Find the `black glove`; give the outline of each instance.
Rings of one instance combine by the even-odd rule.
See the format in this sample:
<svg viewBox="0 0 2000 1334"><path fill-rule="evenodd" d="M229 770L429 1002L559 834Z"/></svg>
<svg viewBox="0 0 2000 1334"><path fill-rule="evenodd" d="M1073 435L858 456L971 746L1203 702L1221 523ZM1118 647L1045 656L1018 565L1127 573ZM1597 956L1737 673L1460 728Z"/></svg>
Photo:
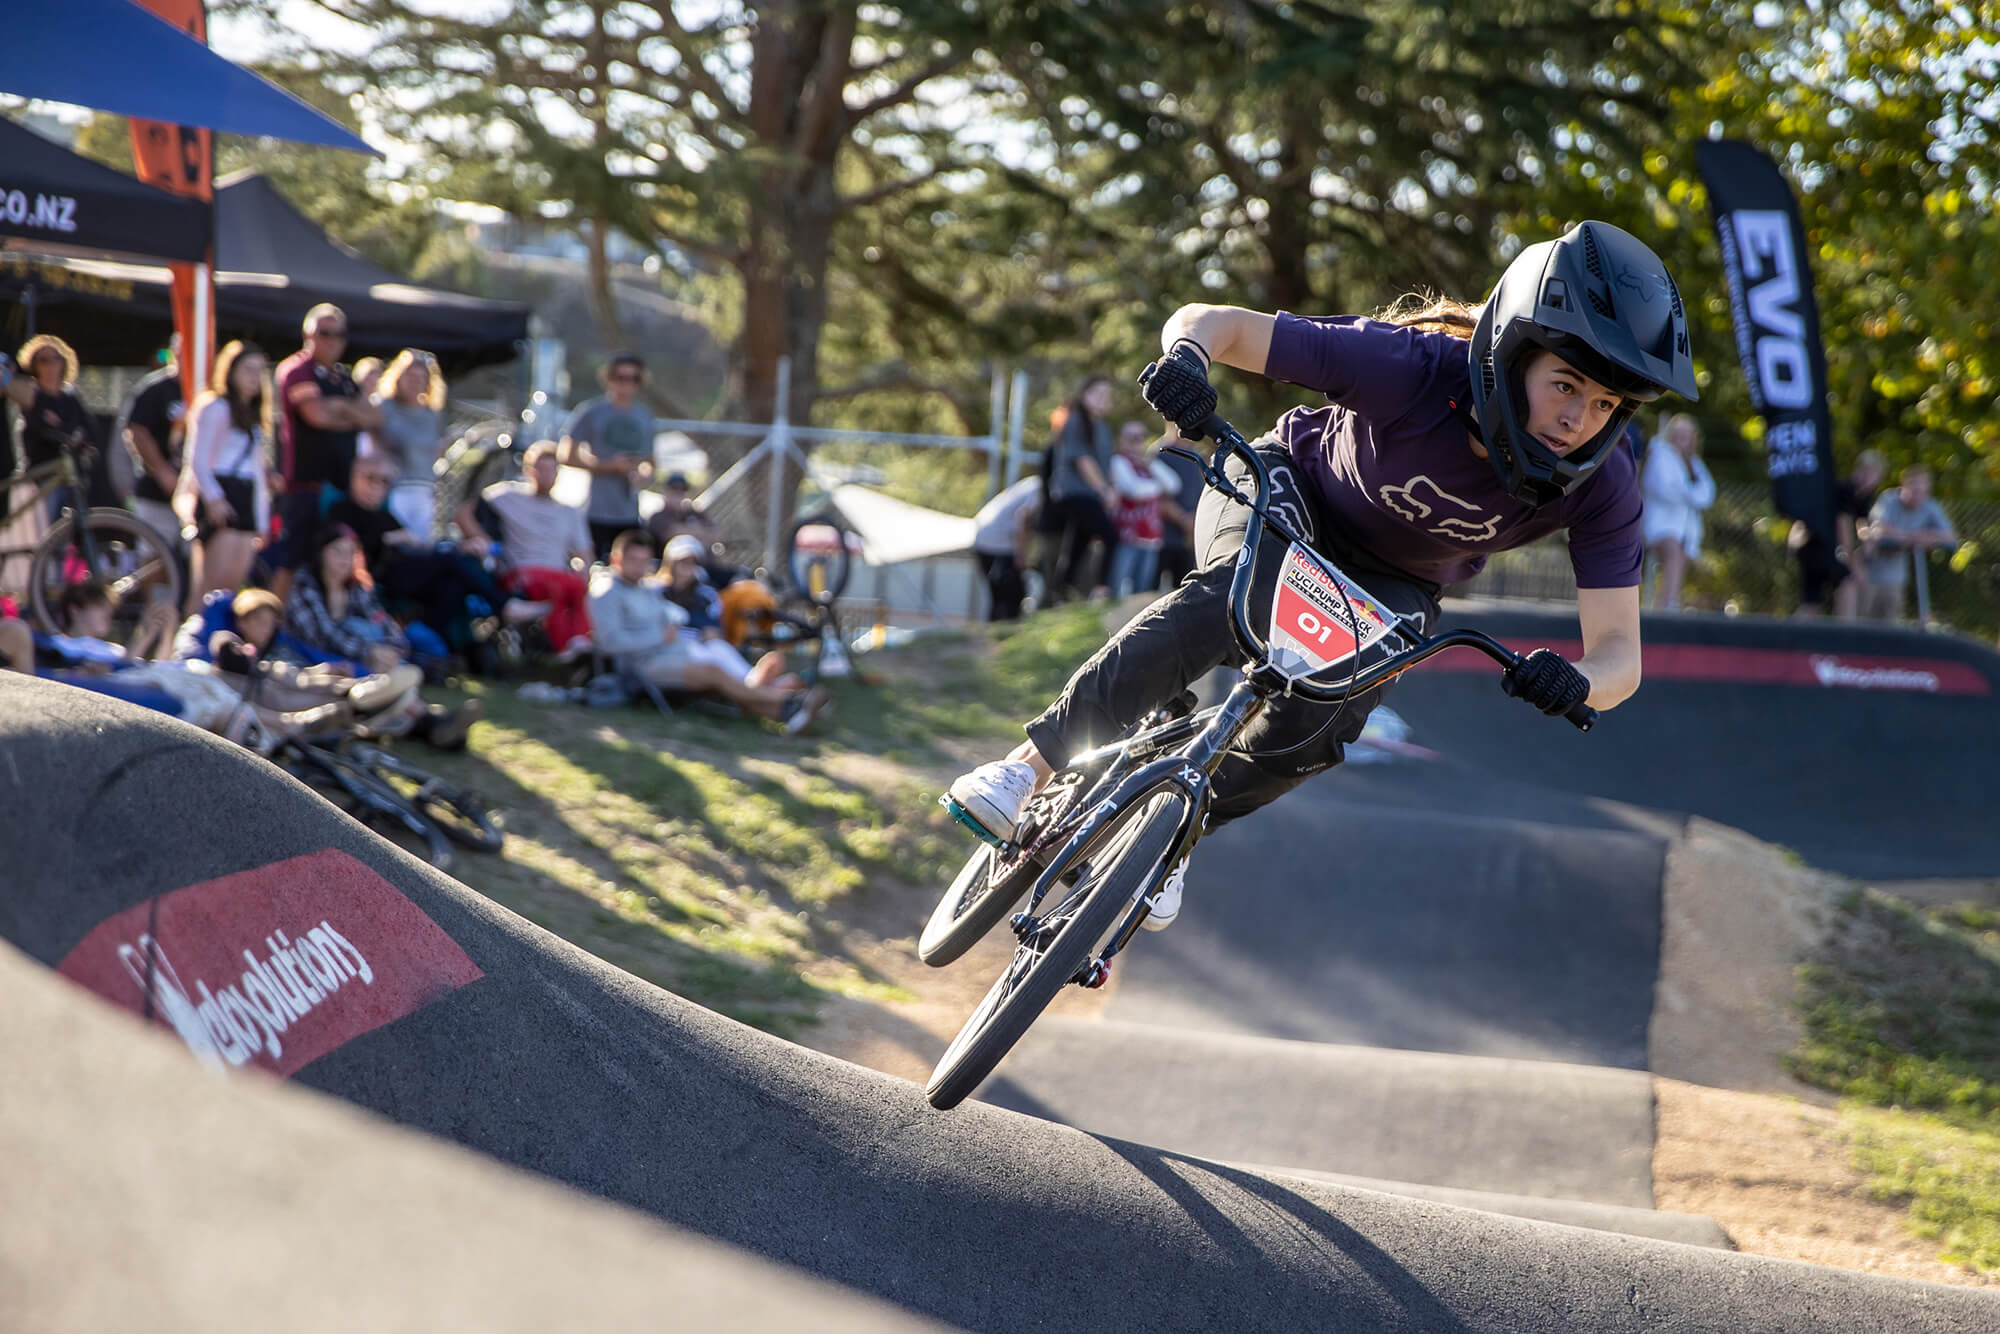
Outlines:
<svg viewBox="0 0 2000 1334"><path fill-rule="evenodd" d="M1181 339L1165 355L1150 365L1137 377L1143 399L1165 418L1177 424L1184 438L1193 442L1204 438L1206 423L1217 406L1217 393L1208 380L1205 359L1191 340Z"/></svg>
<svg viewBox="0 0 2000 1334"><path fill-rule="evenodd" d="M1575 666L1551 649L1541 648L1528 655L1519 666L1501 676L1504 693L1524 700L1551 717L1563 715L1586 699L1590 690L1590 682Z"/></svg>

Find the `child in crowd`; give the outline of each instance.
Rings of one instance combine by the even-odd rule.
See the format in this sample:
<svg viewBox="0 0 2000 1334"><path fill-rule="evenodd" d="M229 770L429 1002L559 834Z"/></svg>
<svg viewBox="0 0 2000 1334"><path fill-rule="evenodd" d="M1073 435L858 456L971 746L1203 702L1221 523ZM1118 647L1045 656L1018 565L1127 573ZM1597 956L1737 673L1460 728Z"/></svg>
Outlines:
<svg viewBox="0 0 2000 1334"><path fill-rule="evenodd" d="M1128 420L1121 428L1109 470L1111 486L1117 501L1113 514L1119 541L1112 559L1109 580L1112 596L1119 599L1135 592L1153 593L1157 588L1160 554L1165 538L1161 497L1175 494L1180 486L1174 472L1152 454L1149 433L1142 422Z"/></svg>

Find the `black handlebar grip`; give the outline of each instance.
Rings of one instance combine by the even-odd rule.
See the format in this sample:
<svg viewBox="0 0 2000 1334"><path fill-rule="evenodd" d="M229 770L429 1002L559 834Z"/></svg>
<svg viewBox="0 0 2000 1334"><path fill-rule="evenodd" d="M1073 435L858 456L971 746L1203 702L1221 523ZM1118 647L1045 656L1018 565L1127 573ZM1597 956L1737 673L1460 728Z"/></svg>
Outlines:
<svg viewBox="0 0 2000 1334"><path fill-rule="evenodd" d="M1581 732L1589 732L1594 726L1598 717L1597 711L1585 702L1579 702L1563 715Z"/></svg>

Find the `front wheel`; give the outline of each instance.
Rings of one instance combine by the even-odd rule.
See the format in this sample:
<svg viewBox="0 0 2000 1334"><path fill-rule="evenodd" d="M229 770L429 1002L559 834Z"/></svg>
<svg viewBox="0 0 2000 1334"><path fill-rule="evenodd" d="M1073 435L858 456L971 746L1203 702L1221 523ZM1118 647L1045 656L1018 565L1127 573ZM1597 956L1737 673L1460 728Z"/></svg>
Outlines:
<svg viewBox="0 0 2000 1334"><path fill-rule="evenodd" d="M1049 895L1055 902L1040 916L1045 930L1018 945L1011 962L944 1053L927 1087L927 1100L940 1111L953 1108L980 1085L1065 985L1074 979L1105 946L1129 909L1157 878L1180 830L1182 799L1170 791L1142 799L1115 818L1085 858L1073 885L1060 885Z"/></svg>

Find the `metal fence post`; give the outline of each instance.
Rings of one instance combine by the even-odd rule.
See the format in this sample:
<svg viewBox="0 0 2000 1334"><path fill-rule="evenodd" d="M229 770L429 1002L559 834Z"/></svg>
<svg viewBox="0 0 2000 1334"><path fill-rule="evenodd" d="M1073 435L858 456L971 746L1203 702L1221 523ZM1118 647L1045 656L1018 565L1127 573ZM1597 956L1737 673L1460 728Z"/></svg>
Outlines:
<svg viewBox="0 0 2000 1334"><path fill-rule="evenodd" d="M987 498L997 494L1001 488L1003 440L1002 424L1006 378L1003 370L996 364L992 372L987 450L989 455Z"/></svg>
<svg viewBox="0 0 2000 1334"><path fill-rule="evenodd" d="M1907 555L1912 563L1917 609L1918 625L1928 627L1931 623L1930 593L1928 579L1928 565L1923 548L1911 547Z"/></svg>
<svg viewBox="0 0 2000 1334"><path fill-rule="evenodd" d="M1028 373L1024 370L1015 370L1012 379L1007 432L1009 461L1007 471L1007 482L1009 486L1019 478L1021 470L1021 445L1028 390Z"/></svg>
<svg viewBox="0 0 2000 1334"><path fill-rule="evenodd" d="M769 490L768 521L765 567L773 572L779 568L784 499L782 492L785 467L792 449L788 410L791 363L788 355L778 359L776 393L771 434L768 440L771 450L767 485Z"/></svg>

